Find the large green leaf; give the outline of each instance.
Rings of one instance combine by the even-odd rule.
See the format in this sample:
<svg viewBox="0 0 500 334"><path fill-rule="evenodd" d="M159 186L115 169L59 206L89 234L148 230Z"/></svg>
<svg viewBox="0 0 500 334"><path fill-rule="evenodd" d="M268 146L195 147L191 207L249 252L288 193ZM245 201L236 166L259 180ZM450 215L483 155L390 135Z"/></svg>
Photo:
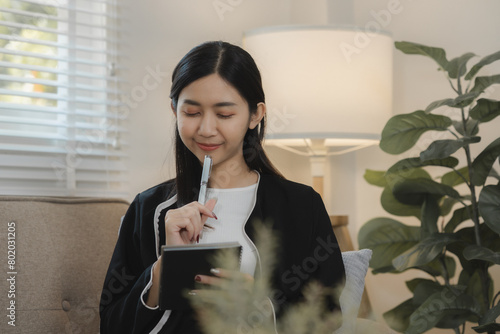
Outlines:
<svg viewBox="0 0 500 334"><path fill-rule="evenodd" d="M415 278L413 279L405 282L405 283L408 289L409 289L414 295L416 287L422 283L426 282L430 284L438 284L439 286L439 283L433 280L426 279L422 278Z"/></svg>
<svg viewBox="0 0 500 334"><path fill-rule="evenodd" d="M443 276L444 272L443 269L444 269L439 257L438 257L427 264L419 266L413 267L410 269L415 269L423 271L432 277L436 277ZM455 259L449 256L445 256L444 260L445 262L448 277L454 277L456 269L456 264Z"/></svg>
<svg viewBox="0 0 500 334"><path fill-rule="evenodd" d="M466 294L461 294L457 295L447 287L433 294L421 305L417 309L410 317L410 323L405 333L410 334L418 334L423 333L439 324L444 318L448 318L446 325L447 328L456 328L466 321L466 317L473 316L478 317L480 312L480 308L476 301L470 296ZM439 326L444 328L445 326Z"/></svg>
<svg viewBox="0 0 500 334"><path fill-rule="evenodd" d="M486 312L483 317L479 320L478 325L480 326L472 327L477 333L482 333L490 331L500 331L500 324L496 323L496 319L500 316L500 303L499 303Z"/></svg>
<svg viewBox="0 0 500 334"><path fill-rule="evenodd" d="M461 240L456 235L445 233L436 233L421 241L400 255L393 259L392 264L396 270L401 271L411 268L427 264L432 261L443 252L444 248L449 244L456 242Z"/></svg>
<svg viewBox="0 0 500 334"><path fill-rule="evenodd" d="M378 171L367 169L366 170L364 176L364 178L369 184L381 187L385 187L387 186L387 182L384 176L386 172L382 171Z"/></svg>
<svg viewBox="0 0 500 334"><path fill-rule="evenodd" d="M467 246L476 244L475 226L461 228L454 233L461 241L456 243L453 243L447 246L447 250L456 255L460 261L460 262L465 271L474 272L477 268L477 261L467 261L463 255L464 250ZM500 236L492 231L486 224L483 223L479 225L479 235L483 246L488 248L495 252L500 252Z"/></svg>
<svg viewBox="0 0 500 334"><path fill-rule="evenodd" d="M404 180L416 178L418 179L422 178L431 179L430 173L421 168L413 168L400 174L396 173L386 173L385 178L387 182L387 187L383 191L381 197L381 205L387 212L397 216L414 216L420 219L421 213L420 205L407 205L402 203L395 198L393 194L393 188L395 184Z"/></svg>
<svg viewBox="0 0 500 334"><path fill-rule="evenodd" d="M484 314L486 311L486 305L489 305L492 297L493 297L493 283L490 275L487 275L486 282L483 282L482 277L484 274L482 266L476 266L476 268L473 272L469 272L465 270L463 270L459 278L458 284L466 287L465 292L467 294L474 297L478 302L481 309L481 314ZM484 283L489 287L488 295L486 298L483 292L483 285Z"/></svg>
<svg viewBox="0 0 500 334"><path fill-rule="evenodd" d="M457 204L459 201L456 199L451 198L447 197L443 197L445 198L442 198L439 205L440 205L440 215L444 217L445 216L447 216L451 211L455 204Z"/></svg>
<svg viewBox="0 0 500 334"><path fill-rule="evenodd" d="M446 233L453 233L455 230L461 223L470 219L470 213L472 209L472 205L467 207L463 207L456 210L454 212L451 219L449 220L444 229L445 234Z"/></svg>
<svg viewBox="0 0 500 334"><path fill-rule="evenodd" d="M495 232L500 235L500 185L489 185L484 187L481 192L479 198L479 211L485 222L488 227Z"/></svg>
<svg viewBox="0 0 500 334"><path fill-rule="evenodd" d="M426 301L428 297L437 292L440 292L443 288L443 286L436 281L424 280L423 280L416 286L413 292L413 301L415 305L421 305Z"/></svg>
<svg viewBox="0 0 500 334"><path fill-rule="evenodd" d="M455 171L452 171L447 173L442 176L441 183L452 187L462 184L467 181L468 183L469 179L468 167L463 167Z"/></svg>
<svg viewBox="0 0 500 334"><path fill-rule="evenodd" d="M423 178L431 180L432 178L430 175L425 169L416 167L417 168L412 168L406 169L401 165L394 168L391 167L385 174L385 178L387 182L388 187L393 188L396 184L408 179L418 179ZM402 166L400 173L398 170ZM418 159L417 157L412 159Z"/></svg>
<svg viewBox="0 0 500 334"><path fill-rule="evenodd" d="M500 181L500 174L498 174L494 168L492 168L489 174L489 177L493 177ZM500 163L500 160L499 161Z"/></svg>
<svg viewBox="0 0 500 334"><path fill-rule="evenodd" d="M416 309L416 307L413 302L411 298L410 298L392 309L384 313L383 316L384 319L390 328L398 332L404 332L408 328L409 324L409 319L411 315Z"/></svg>
<svg viewBox="0 0 500 334"><path fill-rule="evenodd" d="M489 175L495 161L500 155L500 138L497 138L484 149L474 160L472 164L473 175L471 179L472 184L476 186L481 186L485 184L486 179Z"/></svg>
<svg viewBox="0 0 500 334"><path fill-rule="evenodd" d="M451 78L455 79L464 75L466 71L466 64L472 57L477 56L473 53L466 53L459 57L453 58L453 59L449 61L447 68L448 73L450 78Z"/></svg>
<svg viewBox="0 0 500 334"><path fill-rule="evenodd" d="M471 92L460 95L455 98L449 98L435 101L430 103L425 110L425 113L429 113L435 109L440 108L438 107L446 106L454 108L462 108L467 106L471 104L478 95L478 92Z"/></svg>
<svg viewBox="0 0 500 334"><path fill-rule="evenodd" d="M421 209L420 205L410 205L404 204L397 200L394 196L392 191L390 187L386 187L383 191L381 197L381 204L384 210L391 214L404 217L411 216L417 217L419 220L421 215Z"/></svg>
<svg viewBox="0 0 500 334"><path fill-rule="evenodd" d="M427 166L440 166L444 167L453 168L457 166L459 161L453 157L447 157L449 158L423 161L419 158L409 158L401 160L396 163L390 167L387 171L387 173L396 173L404 177L408 174L412 172L412 169Z"/></svg>
<svg viewBox="0 0 500 334"><path fill-rule="evenodd" d="M471 328L473 329L478 333L487 333L496 332L500 331L500 324L498 323L492 322L484 325L473 327Z"/></svg>
<svg viewBox="0 0 500 334"><path fill-rule="evenodd" d="M500 115L500 101L493 100L487 99L479 99L474 107L469 112L470 117L478 121L483 123L488 122Z"/></svg>
<svg viewBox="0 0 500 334"><path fill-rule="evenodd" d="M420 154L420 159L423 161L438 159L444 159L448 157L454 153L459 149L464 147L472 143L476 143L480 141L481 137L465 137L454 140L437 140L431 143L427 149Z"/></svg>
<svg viewBox="0 0 500 334"><path fill-rule="evenodd" d="M469 245L464 250L464 257L468 260L481 260L494 263L495 264L500 265L500 253L496 252L484 247L476 245Z"/></svg>
<svg viewBox="0 0 500 334"><path fill-rule="evenodd" d="M448 65L448 61L446 58L446 54L445 50L441 48L431 47L415 43L403 41L401 42L395 42L395 47L401 51L406 54L414 54L427 56L436 61L442 70L446 71Z"/></svg>
<svg viewBox="0 0 500 334"><path fill-rule="evenodd" d="M492 75L494 76L476 77L474 84L474 87L469 91L472 93L477 93L478 95L484 92L485 89L494 84L499 84L500 82L500 75Z"/></svg>
<svg viewBox="0 0 500 334"><path fill-rule="evenodd" d="M413 147L423 133L433 130L436 131L446 131L452 124L452 120L448 117L439 115L427 114L423 110L418 110L409 114L395 115L389 120L383 129L380 144L381 149L390 154L400 154Z"/></svg>
<svg viewBox="0 0 500 334"><path fill-rule="evenodd" d="M374 218L363 225L358 234L358 242L360 248L367 248L373 251L372 257L370 263L370 267L374 269L374 272L383 272L394 271L391 260L413 246L419 241L420 233L420 227L407 226L399 222L389 218Z"/></svg>
<svg viewBox="0 0 500 334"><path fill-rule="evenodd" d="M409 179L401 181L395 184L393 188L393 193L397 200L404 204L415 205L421 205L428 195L433 195L438 197L447 196L458 199L461 198L460 194L452 187L424 178L419 178L417 179Z"/></svg>
<svg viewBox="0 0 500 334"><path fill-rule="evenodd" d="M438 257L426 265L420 266L415 267L415 269L419 269L425 272L434 277L443 276L444 272L444 269L441 262L439 257ZM456 263L453 257L445 256L444 260L447 272L448 277L451 278L455 276L456 268Z"/></svg>
<svg viewBox="0 0 500 334"><path fill-rule="evenodd" d="M438 232L437 222L440 215L440 209L437 200L432 196L427 196L424 201L422 206L421 225L421 238L423 239L428 236L434 233Z"/></svg>
<svg viewBox="0 0 500 334"><path fill-rule="evenodd" d="M500 59L500 51L498 51L483 58L471 68L465 77L466 80L469 80L473 78L482 67L492 63L493 62Z"/></svg>
<svg viewBox="0 0 500 334"><path fill-rule="evenodd" d="M465 125L463 121L454 121L452 122L453 126L458 133L465 137L472 137L477 135L479 131L479 121L478 121L474 119L470 118L466 120Z"/></svg>

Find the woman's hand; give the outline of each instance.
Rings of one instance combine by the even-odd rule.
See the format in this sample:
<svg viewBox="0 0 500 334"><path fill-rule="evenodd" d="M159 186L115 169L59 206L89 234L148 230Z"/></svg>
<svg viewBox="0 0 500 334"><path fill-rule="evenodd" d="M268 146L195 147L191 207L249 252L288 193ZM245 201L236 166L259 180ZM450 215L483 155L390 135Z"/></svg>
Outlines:
<svg viewBox="0 0 500 334"><path fill-rule="evenodd" d="M209 217L217 219L212 211L214 208L216 203L216 199L209 199L204 206L196 201L190 203L180 208L170 210L166 213L165 220L166 241L166 245L178 245L189 244L199 240L200 234L206 221Z"/></svg>
<svg viewBox="0 0 500 334"><path fill-rule="evenodd" d="M246 293L251 294L254 283L254 278L248 274L239 272L239 271L216 268L211 270L211 273L215 276L202 275L198 275L195 277L195 281L208 288L195 290L190 293L200 298L205 302L210 303L215 303L215 298L225 298L231 303L231 294L237 294Z"/></svg>

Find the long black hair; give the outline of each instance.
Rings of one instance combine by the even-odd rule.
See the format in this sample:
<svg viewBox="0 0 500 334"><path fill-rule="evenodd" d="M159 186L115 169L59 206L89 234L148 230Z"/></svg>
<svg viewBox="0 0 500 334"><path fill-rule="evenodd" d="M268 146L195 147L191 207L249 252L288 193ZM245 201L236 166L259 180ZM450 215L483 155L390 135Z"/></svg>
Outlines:
<svg viewBox="0 0 500 334"><path fill-rule="evenodd" d="M172 83L170 95L174 109L176 109L180 93L186 86L199 79L212 74L217 74L236 89L243 98L247 101L250 113L256 113L258 103L265 102L265 98L260 73L253 59L248 52L239 47L226 42L218 41L210 41L197 46L190 50L180 61L175 68L172 75ZM194 200L198 194L202 167L197 157L185 146L180 137L177 125L175 131L176 181L177 200L181 206ZM244 160L249 168L263 174L269 174L283 177L281 173L274 167L265 153L262 144L265 128L266 119L264 116L259 125L253 129L248 129L244 137L243 150Z"/></svg>

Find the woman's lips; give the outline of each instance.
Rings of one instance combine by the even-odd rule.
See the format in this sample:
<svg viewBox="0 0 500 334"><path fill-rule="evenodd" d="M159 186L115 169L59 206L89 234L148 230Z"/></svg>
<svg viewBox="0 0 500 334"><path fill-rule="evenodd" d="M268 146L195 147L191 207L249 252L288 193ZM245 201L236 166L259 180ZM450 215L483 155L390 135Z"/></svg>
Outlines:
<svg viewBox="0 0 500 334"><path fill-rule="evenodd" d="M202 150L207 151L212 151L216 149L222 145L218 144L206 144L198 143L197 141L197 144Z"/></svg>

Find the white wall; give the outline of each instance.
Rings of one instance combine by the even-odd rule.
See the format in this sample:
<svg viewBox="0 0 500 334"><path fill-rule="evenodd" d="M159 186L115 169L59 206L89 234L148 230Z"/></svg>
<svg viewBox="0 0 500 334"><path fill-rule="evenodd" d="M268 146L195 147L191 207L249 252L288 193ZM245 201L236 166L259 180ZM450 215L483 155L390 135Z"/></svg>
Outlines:
<svg viewBox="0 0 500 334"><path fill-rule="evenodd" d="M395 40L404 40L446 48L449 59L470 51L482 56L500 50L500 19L500 2L493 0L422 0L418 1L404 0L359 0L350 2L346 0L283 0L159 1L148 0L130 3L133 16L130 39L134 52L132 58L130 95L134 95L134 87L142 86L149 69L158 68L168 74L156 88L147 91L147 95L131 109L129 140L131 144L130 173L131 198L138 192L165 180L173 175L172 131L173 119L169 106L170 73L177 62L191 47L204 41L221 39L241 45L242 31L260 26L300 23L354 23L362 27L378 18L385 30L392 32ZM356 235L363 223L376 216L387 216L379 202L381 189L369 185L362 179L366 169L384 170L402 157L391 157L375 146L358 152L331 158L326 181L325 198L331 199L325 203L331 214L349 214L351 235L357 246ZM449 88L431 60L418 56L407 56L395 50L394 65L394 113L405 113L426 107L429 102L452 96ZM410 272L402 275L368 275L367 284L376 317L409 297L403 282L414 274ZM290 179L310 184L308 159L274 148L268 151L275 165ZM481 129L484 146L498 135L499 119ZM222 3L230 4L231 9L219 16L213 4ZM500 73L500 66L491 66L491 73ZM398 13L385 16L389 8ZM496 270L495 277L500 277L500 271ZM498 85L495 97L500 96ZM442 333L438 329L430 333Z"/></svg>

